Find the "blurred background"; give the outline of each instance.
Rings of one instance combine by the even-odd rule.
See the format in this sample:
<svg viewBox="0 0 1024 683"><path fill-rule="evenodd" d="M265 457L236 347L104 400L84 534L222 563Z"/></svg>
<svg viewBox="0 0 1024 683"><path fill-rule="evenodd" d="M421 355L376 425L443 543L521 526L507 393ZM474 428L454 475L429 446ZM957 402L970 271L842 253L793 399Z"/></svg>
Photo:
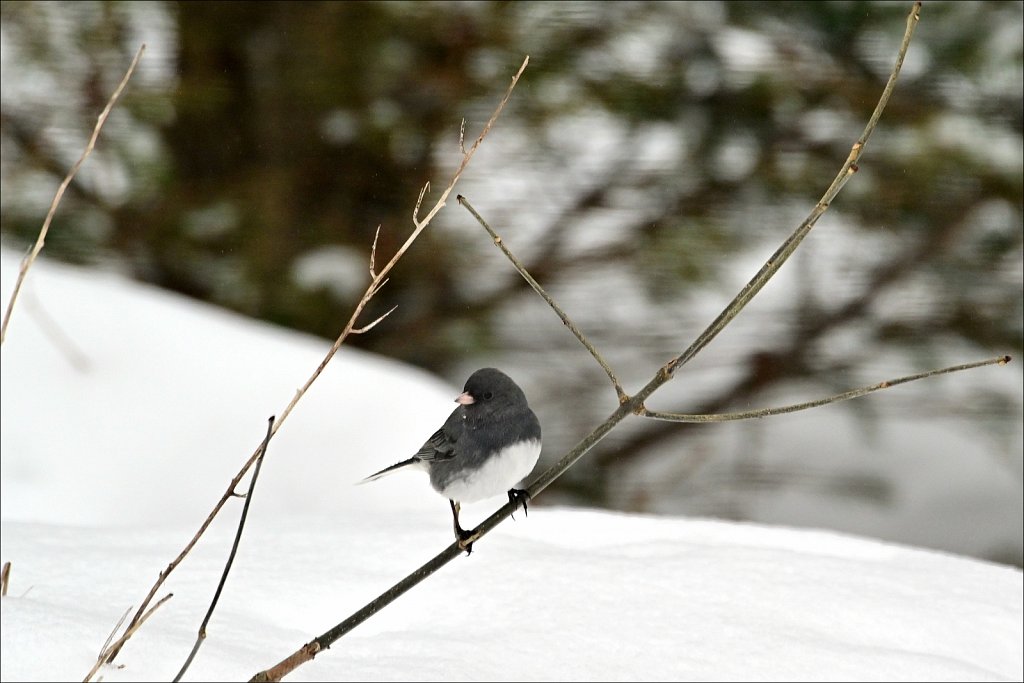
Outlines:
<svg viewBox="0 0 1024 683"><path fill-rule="evenodd" d="M430 180L430 205L458 166L460 121L474 139L527 53L531 62L506 111L458 187L590 337L632 392L690 343L812 208L842 164L877 102L903 34L910 2L448 3L2 2L1 223L3 244L25 250L35 239L57 185L79 155L100 111L142 41L148 49L93 154L66 195L46 242L46 256L105 268L272 323L334 339L368 282L366 257L379 224L378 260L389 257L408 235L417 192ZM736 321L647 405L689 413L737 411L807 400L914 372L1023 350L1024 3L928 3L924 8L900 81L855 176L791 262ZM934 379L809 412L742 423L687 425L632 420L614 432L537 501L835 529L1022 565L1022 366L1012 364ZM616 407L604 374L505 260L467 212L452 201L393 272L365 319L398 305L386 323L350 343L434 371L459 386L477 366L499 365L523 385L545 427L544 465L554 461Z"/></svg>

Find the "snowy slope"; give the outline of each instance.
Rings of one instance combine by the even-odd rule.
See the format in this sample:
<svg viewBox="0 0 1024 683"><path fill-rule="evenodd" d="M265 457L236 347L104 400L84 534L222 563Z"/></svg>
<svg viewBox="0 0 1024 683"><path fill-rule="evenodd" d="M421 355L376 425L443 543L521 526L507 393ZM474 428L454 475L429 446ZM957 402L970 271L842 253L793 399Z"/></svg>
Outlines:
<svg viewBox="0 0 1024 683"><path fill-rule="evenodd" d="M830 533L691 519L648 517L545 507L541 497L527 518L503 524L468 556L459 559L290 676L288 680L487 679L1022 680L1022 574L1013 568ZM2 680L82 679L121 612L142 599L158 572L176 555L261 438L268 415L279 412L321 359L327 345L105 274L42 262L35 267L2 349L2 560L13 562L11 592L2 604ZM414 450L448 413L457 390L419 371L363 353L345 352L337 357L271 444L238 558L203 648L185 680L238 680L268 667L341 620L451 542L447 506L418 473L400 474L370 486L353 487L352 482ZM106 681L169 680L186 657L227 553L239 504L235 501L164 588L176 594L123 650L118 668L101 671ZM2 295L5 304L17 272L17 256L2 250ZM501 501L467 507L466 523L485 516ZM53 319L76 350L45 329Z"/></svg>

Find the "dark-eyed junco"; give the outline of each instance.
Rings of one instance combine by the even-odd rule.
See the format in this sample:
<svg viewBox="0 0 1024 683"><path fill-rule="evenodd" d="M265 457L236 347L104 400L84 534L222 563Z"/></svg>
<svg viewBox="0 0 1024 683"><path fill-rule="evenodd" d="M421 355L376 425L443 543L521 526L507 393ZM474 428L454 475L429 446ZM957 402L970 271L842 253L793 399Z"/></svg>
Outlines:
<svg viewBox="0 0 1024 683"><path fill-rule="evenodd" d="M533 470L541 450L541 426L521 389L511 378L495 368L483 368L473 373L466 382L463 392L455 400L459 405L449 416L442 427L432 435L412 457L382 470L364 479L362 483L372 481L405 467L418 467L427 471L433 488L448 499L453 514L455 535L464 549L471 553L471 544L465 543L472 534L459 525L459 513L461 505L507 492L510 502L521 502L526 510L528 493L513 487Z"/></svg>

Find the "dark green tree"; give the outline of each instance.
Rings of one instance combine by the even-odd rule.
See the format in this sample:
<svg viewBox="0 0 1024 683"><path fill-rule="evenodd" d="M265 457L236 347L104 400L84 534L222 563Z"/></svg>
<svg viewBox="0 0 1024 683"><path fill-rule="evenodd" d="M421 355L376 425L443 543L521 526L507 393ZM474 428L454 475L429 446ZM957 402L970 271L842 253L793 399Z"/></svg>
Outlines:
<svg viewBox="0 0 1024 683"><path fill-rule="evenodd" d="M91 164L71 190L46 244L48 255L83 262L112 262L143 280L266 320L333 338L359 293L374 232L381 224L380 252L389 254L406 236L413 202L423 182L445 178L456 157L460 120L472 135L526 53L532 63L503 124L460 188L620 369L627 384L677 352L814 203L871 112L891 65L908 6L898 3L195 3L3 3L2 230L7 243L33 240L50 195L139 41L150 40L149 55ZM673 388L676 410L716 412L762 405L795 390L808 397L979 355L1020 354L1023 344L1022 4L1015 2L928 4L897 91L856 178L787 274L710 349L690 380ZM474 367L495 363L520 374L545 419L547 453L553 456L612 406L601 376L466 214L452 207L401 263L370 316L398 304L386 326L356 340L369 349L430 368L458 382ZM716 442L703 427L645 424L619 432L565 478L565 497L608 506L758 518L746 496L810 488L886 506L896 497L893 481L871 470L829 471L780 465L771 453L791 447L760 427L719 428ZM845 408L871 449L884 416L967 417L982 443L979 458L1002 458L1019 490L1020 370L1013 381L989 386L972 380L909 391L885 406L858 400ZM1020 538L979 552L1020 563Z"/></svg>

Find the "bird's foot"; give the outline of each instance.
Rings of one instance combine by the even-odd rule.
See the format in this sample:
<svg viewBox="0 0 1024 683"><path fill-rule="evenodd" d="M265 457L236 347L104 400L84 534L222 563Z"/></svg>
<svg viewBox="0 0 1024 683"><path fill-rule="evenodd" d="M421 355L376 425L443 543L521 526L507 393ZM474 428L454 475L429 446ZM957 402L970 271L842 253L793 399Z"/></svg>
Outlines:
<svg viewBox="0 0 1024 683"><path fill-rule="evenodd" d="M456 527L456 537L459 547L463 550L465 550L467 555L472 554L472 546L473 544L471 540L474 536L474 532L465 530L460 527Z"/></svg>
<svg viewBox="0 0 1024 683"><path fill-rule="evenodd" d="M528 502L532 497L528 491L524 489L513 489L508 490L508 501L514 505L512 517L514 520L514 510L518 508L521 503L525 515L528 516Z"/></svg>
<svg viewBox="0 0 1024 683"><path fill-rule="evenodd" d="M453 528L458 544L461 549L466 551L467 555L472 554L472 544L471 540L475 532L464 530L459 523L459 515L461 508L461 504L455 501L450 499L450 506L453 516Z"/></svg>

